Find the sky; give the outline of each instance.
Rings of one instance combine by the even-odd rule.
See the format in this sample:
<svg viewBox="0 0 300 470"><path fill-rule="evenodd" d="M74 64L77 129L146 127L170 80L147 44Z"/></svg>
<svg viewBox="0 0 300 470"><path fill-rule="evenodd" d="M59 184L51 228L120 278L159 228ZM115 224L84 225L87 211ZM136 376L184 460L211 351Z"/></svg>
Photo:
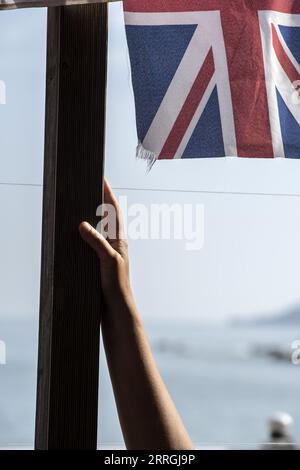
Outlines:
<svg viewBox="0 0 300 470"><path fill-rule="evenodd" d="M300 249L299 245L300 223L300 162L293 160L210 159L158 162L148 174L144 163L135 159L136 136L133 94L130 81L130 71L120 2L110 6L106 174L117 195L127 195L129 204L139 202L148 205L155 203L191 203L204 205L204 247L199 251L186 252L184 241L129 241L132 282L138 305L144 319L207 321L221 322L233 316L247 316L280 312L292 305L300 303ZM40 243L43 161L45 60L46 42L46 9L0 12L0 79L7 83L7 104L0 107L0 318L37 318L39 298ZM204 194L196 191L209 191Z"/></svg>

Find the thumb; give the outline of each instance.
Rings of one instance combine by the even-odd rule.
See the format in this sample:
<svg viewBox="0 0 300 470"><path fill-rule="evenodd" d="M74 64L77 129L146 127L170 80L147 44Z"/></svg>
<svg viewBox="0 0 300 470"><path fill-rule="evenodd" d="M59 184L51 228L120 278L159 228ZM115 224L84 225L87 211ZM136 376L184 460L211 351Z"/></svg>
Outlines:
<svg viewBox="0 0 300 470"><path fill-rule="evenodd" d="M117 253L103 236L87 222L82 222L79 227L79 231L82 238L96 253L102 261L111 259L117 257Z"/></svg>

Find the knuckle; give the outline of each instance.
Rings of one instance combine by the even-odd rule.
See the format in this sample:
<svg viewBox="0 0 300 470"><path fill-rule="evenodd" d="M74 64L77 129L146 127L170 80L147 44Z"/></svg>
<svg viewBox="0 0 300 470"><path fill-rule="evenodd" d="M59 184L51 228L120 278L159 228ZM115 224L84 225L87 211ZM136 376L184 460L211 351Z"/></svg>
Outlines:
<svg viewBox="0 0 300 470"><path fill-rule="evenodd" d="M123 252L126 252L128 249L128 241L126 240L122 240L120 244L120 247Z"/></svg>
<svg viewBox="0 0 300 470"><path fill-rule="evenodd" d="M118 266L120 262L120 258L121 258L119 254L119 253L116 252L114 253L110 256L112 264L116 267Z"/></svg>

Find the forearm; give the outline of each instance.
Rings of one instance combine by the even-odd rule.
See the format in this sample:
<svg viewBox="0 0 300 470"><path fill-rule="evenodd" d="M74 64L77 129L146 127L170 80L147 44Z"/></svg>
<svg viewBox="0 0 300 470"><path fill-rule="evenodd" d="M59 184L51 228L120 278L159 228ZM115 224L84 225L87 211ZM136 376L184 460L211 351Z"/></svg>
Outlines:
<svg viewBox="0 0 300 470"><path fill-rule="evenodd" d="M127 449L144 449L187 450L193 448L192 444L157 369L150 347L131 292L129 273L128 247L124 237L124 233L119 205L109 185L105 181L104 188L105 202L116 209L108 224L116 229L115 237L107 240L90 225L86 222L82 223L79 228L82 237L96 253L100 260L103 298L105 306L101 321L105 349L121 425Z"/></svg>
<svg viewBox="0 0 300 470"><path fill-rule="evenodd" d="M102 331L108 364L118 410L121 425L127 449L163 449L167 450L184 449L193 449L192 444L158 371L140 318L132 296L129 292L127 295L118 295L110 305L106 307L102 320Z"/></svg>

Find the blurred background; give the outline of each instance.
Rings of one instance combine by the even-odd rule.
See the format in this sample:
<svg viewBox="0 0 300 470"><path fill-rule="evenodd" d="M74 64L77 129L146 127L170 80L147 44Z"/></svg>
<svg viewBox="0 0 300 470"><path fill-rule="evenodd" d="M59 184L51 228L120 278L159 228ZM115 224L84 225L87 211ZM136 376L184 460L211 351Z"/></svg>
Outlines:
<svg viewBox="0 0 300 470"><path fill-rule="evenodd" d="M106 174L117 195L127 196L128 204L141 203L149 207L154 203L203 204L205 209L204 228L204 247L199 251L186 251L185 242L168 240L129 240L132 280L135 294L162 375L193 439L199 446L232 448L255 447L268 440L267 420L276 411L288 412L294 419L293 440L300 442L299 369L291 360L293 342L300 339L300 217L300 163L293 160L265 160L213 159L158 162L148 174L144 163L135 159L136 138L134 104L121 3L110 5ZM0 446L33 446L34 435L40 259L46 48L46 9L0 12L0 79L6 83L6 104L0 107L0 339L6 346L6 365L0 363ZM99 421L99 445L106 448L123 446L104 354L101 350Z"/></svg>

